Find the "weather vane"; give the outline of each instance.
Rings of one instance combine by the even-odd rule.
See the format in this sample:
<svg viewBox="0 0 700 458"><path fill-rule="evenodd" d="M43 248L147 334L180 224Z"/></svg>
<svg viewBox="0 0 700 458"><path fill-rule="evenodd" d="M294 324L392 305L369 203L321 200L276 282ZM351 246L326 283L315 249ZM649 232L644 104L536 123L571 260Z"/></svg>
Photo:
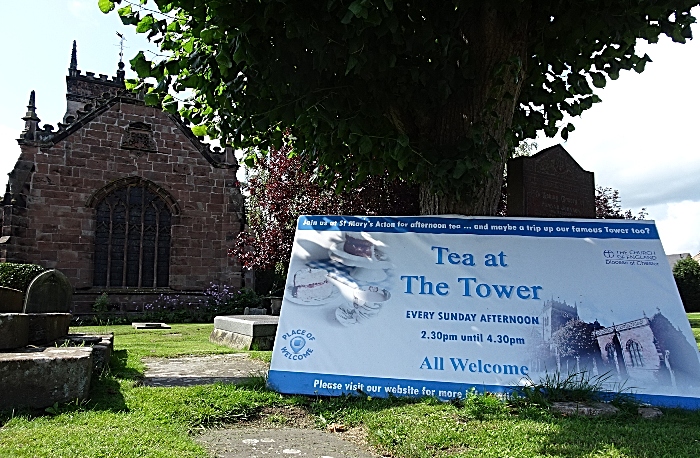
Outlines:
<svg viewBox="0 0 700 458"><path fill-rule="evenodd" d="M119 43L120 49L120 54L119 52L120 59L120 63L124 62L123 61L123 57L124 43L126 40L126 39L123 34L117 31L116 34L120 39L120 45Z"/></svg>

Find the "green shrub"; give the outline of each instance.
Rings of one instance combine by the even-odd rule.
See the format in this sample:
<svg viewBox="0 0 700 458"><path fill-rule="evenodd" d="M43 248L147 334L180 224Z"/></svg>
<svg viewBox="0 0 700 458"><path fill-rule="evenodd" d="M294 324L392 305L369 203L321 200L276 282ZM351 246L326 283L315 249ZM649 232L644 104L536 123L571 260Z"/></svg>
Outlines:
<svg viewBox="0 0 700 458"><path fill-rule="evenodd" d="M686 313L696 312L700 312L700 264L691 257L686 257L677 261L673 268L673 273Z"/></svg>
<svg viewBox="0 0 700 458"><path fill-rule="evenodd" d="M0 286L16 289L22 291L26 291L29 285L34 278L46 269L38 265L32 264L6 263L0 263Z"/></svg>
<svg viewBox="0 0 700 458"><path fill-rule="evenodd" d="M175 323L211 323L217 315L238 315L243 314L246 307L255 308L262 308L262 297L258 295L252 290L245 288L240 289L229 286L212 283L204 293L204 297L195 298L173 294L162 294L150 303L145 304L141 312L120 313L115 311L115 304L110 304L106 293L98 298L92 308L94 314L74 318L73 325L79 326L86 325L101 325L107 323L113 325L128 324L134 321Z"/></svg>

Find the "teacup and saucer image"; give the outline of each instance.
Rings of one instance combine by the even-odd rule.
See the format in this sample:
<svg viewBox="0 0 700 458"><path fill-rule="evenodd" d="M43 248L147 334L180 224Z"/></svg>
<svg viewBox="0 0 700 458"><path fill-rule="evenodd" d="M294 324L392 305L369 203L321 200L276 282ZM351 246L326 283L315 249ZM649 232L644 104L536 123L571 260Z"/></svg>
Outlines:
<svg viewBox="0 0 700 458"><path fill-rule="evenodd" d="M367 286L369 287L358 288L353 291L353 299L352 304L348 304L338 307L335 314L338 321L342 324L346 326L353 324L361 324L374 317L379 313L382 307L391 297L389 291L375 286Z"/></svg>

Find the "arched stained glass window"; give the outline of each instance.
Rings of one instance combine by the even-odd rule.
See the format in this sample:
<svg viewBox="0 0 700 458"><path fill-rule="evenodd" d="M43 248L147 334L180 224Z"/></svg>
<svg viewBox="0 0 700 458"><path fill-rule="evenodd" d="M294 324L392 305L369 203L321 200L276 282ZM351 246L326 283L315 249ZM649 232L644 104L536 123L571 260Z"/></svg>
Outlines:
<svg viewBox="0 0 700 458"><path fill-rule="evenodd" d="M626 348L630 356L631 366L636 367L643 367L644 363L642 353L642 349L641 345L637 342L633 340L628 340L626 344Z"/></svg>
<svg viewBox="0 0 700 458"><path fill-rule="evenodd" d="M172 215L169 207L164 200L150 189L145 182L134 182L113 190L103 197L96 206L95 251L94 264L94 285L105 287L168 287L171 237L171 225Z"/></svg>
<svg viewBox="0 0 700 458"><path fill-rule="evenodd" d="M612 343L608 343L605 348L608 362L614 364L615 362L615 349L613 344Z"/></svg>

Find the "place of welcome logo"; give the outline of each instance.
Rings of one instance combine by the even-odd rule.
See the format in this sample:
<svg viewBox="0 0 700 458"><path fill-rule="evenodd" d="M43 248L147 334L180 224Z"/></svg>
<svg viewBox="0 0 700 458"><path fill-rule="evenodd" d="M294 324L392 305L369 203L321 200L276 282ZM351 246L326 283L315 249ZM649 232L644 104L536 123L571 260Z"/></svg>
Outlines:
<svg viewBox="0 0 700 458"><path fill-rule="evenodd" d="M285 332L282 336L284 343L280 351L285 358L295 361L300 361L309 357L313 354L313 349L309 344L317 339L312 333L305 329L294 329L288 332Z"/></svg>

